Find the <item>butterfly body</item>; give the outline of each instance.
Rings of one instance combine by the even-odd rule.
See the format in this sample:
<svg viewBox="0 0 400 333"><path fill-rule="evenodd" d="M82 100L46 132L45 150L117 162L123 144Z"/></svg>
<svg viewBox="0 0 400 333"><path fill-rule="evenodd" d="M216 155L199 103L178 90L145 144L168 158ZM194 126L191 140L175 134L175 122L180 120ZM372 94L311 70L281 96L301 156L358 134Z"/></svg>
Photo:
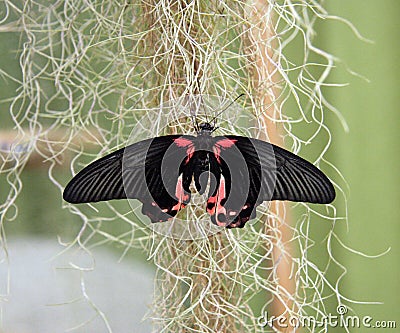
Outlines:
<svg viewBox="0 0 400 333"><path fill-rule="evenodd" d="M210 214L212 223L229 228L243 227L247 221L255 217L256 207L264 201L273 200L286 200L316 203L329 203L335 198L335 191L329 179L315 166L303 159L279 147L264 141L240 136L211 136L216 128L209 123L198 125L197 136L187 135L168 135L146 140L130 145L93 162L76 175L65 188L63 196L66 201L73 203L81 203L130 198L139 200L143 203L142 212L150 218L152 222L161 222L170 220L190 202L192 182L196 191L204 195L208 187L205 209Z"/></svg>

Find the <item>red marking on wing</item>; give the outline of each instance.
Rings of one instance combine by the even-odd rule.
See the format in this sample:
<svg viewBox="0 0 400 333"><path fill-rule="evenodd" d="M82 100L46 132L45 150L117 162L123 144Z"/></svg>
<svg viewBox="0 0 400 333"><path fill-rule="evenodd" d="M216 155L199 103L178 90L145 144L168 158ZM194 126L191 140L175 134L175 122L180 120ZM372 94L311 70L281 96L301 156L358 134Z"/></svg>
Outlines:
<svg viewBox="0 0 400 333"><path fill-rule="evenodd" d="M221 149L222 148L229 148L233 146L237 141L236 139L221 139L216 142L213 148L213 151L218 163L221 163L220 159Z"/></svg>
<svg viewBox="0 0 400 333"><path fill-rule="evenodd" d="M189 194L186 194L183 188L182 173L178 178L175 193L175 195L178 200L178 203L172 207L172 210L174 210L178 211L186 206L184 203L185 201L186 203L189 199Z"/></svg>
<svg viewBox="0 0 400 333"><path fill-rule="evenodd" d="M224 148L229 148L234 145L237 141L236 139L222 139L218 141L217 140L216 145L218 145Z"/></svg>
<svg viewBox="0 0 400 333"><path fill-rule="evenodd" d="M176 197L181 201L185 201L189 200L189 195L187 194L185 194L185 192L183 188L183 183L182 176L183 178L182 174L178 177L177 184L175 194Z"/></svg>
<svg viewBox="0 0 400 333"><path fill-rule="evenodd" d="M157 203L153 201L151 204L152 207L157 207L162 213L170 215L170 217L163 216L159 220L159 213L156 209L157 215L152 212L147 210L142 212L146 215L149 216L152 221L162 222L165 221L170 220L176 215L178 211L186 207L187 204L190 199L190 194L185 192L183 185L183 178L182 180L183 175L182 174L178 177L175 191L175 195L178 201L175 205L163 208L159 207Z"/></svg>
<svg viewBox="0 0 400 333"><path fill-rule="evenodd" d="M218 189L215 196L211 196L208 200L207 202L207 206L212 206L211 208L207 208L208 213L211 215L215 215L215 219L218 226L225 226L226 224L225 222L219 221L218 217L220 213L221 214L226 215L226 208L221 205L221 201L225 198L226 194L225 187L225 179L221 174L221 177Z"/></svg>
<svg viewBox="0 0 400 333"><path fill-rule="evenodd" d="M221 150L218 146L214 146L213 149L213 151L218 163L221 164L220 156Z"/></svg>
<svg viewBox="0 0 400 333"><path fill-rule="evenodd" d="M195 151L195 148L192 141L188 139L181 137L174 139L175 144L180 147L184 147L188 148L186 150L187 157L185 161L185 164L187 164L192 157Z"/></svg>
<svg viewBox="0 0 400 333"><path fill-rule="evenodd" d="M181 137L174 139L174 142L180 147L186 147L190 145L193 145L192 141L188 139Z"/></svg>

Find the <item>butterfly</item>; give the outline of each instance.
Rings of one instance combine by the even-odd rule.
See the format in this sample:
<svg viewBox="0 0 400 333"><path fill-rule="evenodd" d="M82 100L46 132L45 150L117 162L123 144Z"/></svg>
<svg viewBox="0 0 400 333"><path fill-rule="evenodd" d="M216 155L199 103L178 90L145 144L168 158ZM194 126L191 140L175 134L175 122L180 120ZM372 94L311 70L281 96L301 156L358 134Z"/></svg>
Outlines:
<svg viewBox="0 0 400 333"><path fill-rule="evenodd" d="M322 204L328 204L335 199L335 189L325 174L308 161L280 147L259 139L233 135L219 136L211 135L217 129L210 123L206 122L196 126L197 135L167 135L141 141L118 150L93 162L80 171L67 185L63 193L63 199L72 204L105 201L115 199L139 199L142 203L142 213L150 218L151 222L161 222L170 220L189 204L192 193L191 187L200 194L206 194L206 210L209 214L213 223L219 226L230 228L241 228L250 220L256 217L256 207L265 201L276 200L284 200Z"/></svg>

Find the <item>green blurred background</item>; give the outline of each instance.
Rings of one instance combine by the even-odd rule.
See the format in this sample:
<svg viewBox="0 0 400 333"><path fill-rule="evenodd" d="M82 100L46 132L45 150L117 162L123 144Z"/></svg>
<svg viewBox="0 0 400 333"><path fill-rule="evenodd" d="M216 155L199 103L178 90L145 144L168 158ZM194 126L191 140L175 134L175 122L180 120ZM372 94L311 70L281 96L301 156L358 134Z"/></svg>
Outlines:
<svg viewBox="0 0 400 333"><path fill-rule="evenodd" d="M361 315L368 315L377 320L397 320L397 328L400 324L400 308L397 303L400 296L400 207L399 202L400 158L396 152L398 148L400 117L399 110L400 38L400 2L395 0L376 1L372 0L326 1L327 10L331 13L347 19L355 25L363 36L372 40L373 44L363 43L356 38L349 28L343 25L329 23L322 26L320 32L323 45L330 51L343 60L349 68L369 79L369 84L361 79L343 72L344 76L332 75L331 82L349 82L351 86L329 90L328 98L342 113L350 128L350 133L344 133L338 122L331 119L331 127L334 131L332 159L347 180L350 189L348 200L349 230L341 232L341 239L351 247L370 255L381 253L390 247L391 251L384 256L376 259L365 258L343 251L342 261L348 270L345 282L346 295L350 298L366 302L371 301L383 302L383 305L359 305L354 307Z"/></svg>
<svg viewBox="0 0 400 333"><path fill-rule="evenodd" d="M371 259L350 252L337 245L335 249L340 261L349 270L342 284L342 293L350 299L365 302L382 302L382 305L364 305L354 304L353 308L359 315L368 315L377 320L396 320L400 326L400 308L397 301L400 296L400 248L398 239L400 235L400 202L399 179L400 160L396 148L399 137L398 130L400 117L397 97L400 81L400 45L399 41L400 21L400 2L396 0L338 0L325 2L328 12L347 19L354 24L363 36L375 42L367 43L357 38L348 26L337 21L320 22L317 26L316 44L343 60L341 67L332 74L329 81L339 83L348 82L350 86L326 89L326 98L342 113L351 130L346 134L336 115L329 115L327 122L333 134L333 142L328 156L342 173L349 185L348 206L349 228L342 227L340 237L343 242L354 249L370 255L376 255L391 248L390 252L382 257ZM77 231L70 226L80 227L80 221L61 208L60 192L48 181L47 172L37 168L26 170L23 175L24 188L17 202L19 209L19 218L5 226L9 238L16 234L48 236L55 240L55 235L73 234ZM19 73L18 60L13 52L18 46L18 40L12 33L1 33L0 40L2 47L0 51L0 67ZM1 83L1 99L11 97L18 85L5 79ZM0 130L10 128L11 122L4 107L0 115ZM369 82L346 71L345 66L367 78ZM6 193L0 191L0 199L4 200ZM65 181L70 177L65 173ZM0 184L4 188L4 178ZM363 332L365 328L353 332Z"/></svg>

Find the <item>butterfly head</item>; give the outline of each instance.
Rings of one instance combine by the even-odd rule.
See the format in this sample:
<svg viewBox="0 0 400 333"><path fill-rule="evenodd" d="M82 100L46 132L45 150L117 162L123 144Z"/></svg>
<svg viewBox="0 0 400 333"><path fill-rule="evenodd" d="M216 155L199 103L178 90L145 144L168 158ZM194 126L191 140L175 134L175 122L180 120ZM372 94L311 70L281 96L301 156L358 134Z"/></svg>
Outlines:
<svg viewBox="0 0 400 333"><path fill-rule="evenodd" d="M206 122L199 125L198 135L209 135L217 129L216 127L207 122Z"/></svg>

